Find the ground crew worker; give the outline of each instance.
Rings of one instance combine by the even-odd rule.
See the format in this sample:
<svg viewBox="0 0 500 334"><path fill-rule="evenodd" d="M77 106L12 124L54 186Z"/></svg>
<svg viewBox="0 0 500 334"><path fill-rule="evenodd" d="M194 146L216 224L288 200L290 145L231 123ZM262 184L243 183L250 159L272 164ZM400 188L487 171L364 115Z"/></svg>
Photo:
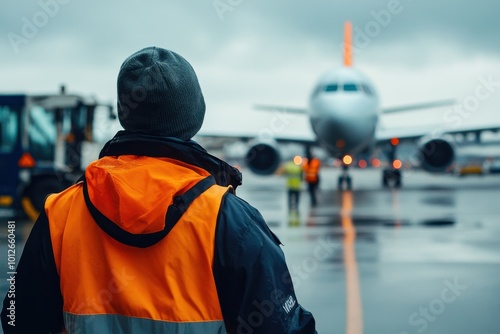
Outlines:
<svg viewBox="0 0 500 334"><path fill-rule="evenodd" d="M309 148L307 151L307 158L303 165L304 175L305 173L305 179L308 185L308 191L310 195L311 203L313 207L317 205L317 193L319 186L319 173L321 164L320 160L312 155L312 154Z"/></svg>
<svg viewBox="0 0 500 334"><path fill-rule="evenodd" d="M205 103L195 72L185 59L172 51L151 47L139 51L125 60L118 75L118 116L124 129L105 145L98 160L90 164L79 182L60 193L49 196L25 246L15 277L15 296L5 296L1 317L4 333L116 333L315 333L315 319L298 303L279 240L269 229L258 211L235 195L234 190L241 182L241 174L233 167L209 154L191 139L201 127L205 111Z"/></svg>
<svg viewBox="0 0 500 334"><path fill-rule="evenodd" d="M284 169L284 173L287 179L288 197L288 205L290 213L294 212L298 212L299 206L300 194L303 175L302 169L299 164L294 161L295 160L290 160L285 164Z"/></svg>

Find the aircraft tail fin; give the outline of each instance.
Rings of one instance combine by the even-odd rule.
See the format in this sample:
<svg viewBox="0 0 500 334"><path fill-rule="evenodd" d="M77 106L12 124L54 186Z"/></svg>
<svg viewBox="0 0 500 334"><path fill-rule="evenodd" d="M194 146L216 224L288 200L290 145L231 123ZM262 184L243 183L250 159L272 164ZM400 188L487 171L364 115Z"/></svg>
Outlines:
<svg viewBox="0 0 500 334"><path fill-rule="evenodd" d="M352 65L352 25L350 21L346 21L344 27L344 66L349 67L353 66Z"/></svg>

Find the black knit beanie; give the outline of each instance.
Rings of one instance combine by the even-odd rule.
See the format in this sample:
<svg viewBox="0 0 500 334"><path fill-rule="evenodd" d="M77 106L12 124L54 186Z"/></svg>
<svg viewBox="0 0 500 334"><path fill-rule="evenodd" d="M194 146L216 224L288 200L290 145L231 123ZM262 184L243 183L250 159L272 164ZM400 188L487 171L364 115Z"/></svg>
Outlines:
<svg viewBox="0 0 500 334"><path fill-rule="evenodd" d="M198 132L203 123L205 111L205 101L196 74L190 64L181 56L174 52L162 48L148 47L133 54L125 60L120 69L117 82L118 104L118 112L119 120L124 129L132 131L140 131L155 135L173 137L189 140Z"/></svg>

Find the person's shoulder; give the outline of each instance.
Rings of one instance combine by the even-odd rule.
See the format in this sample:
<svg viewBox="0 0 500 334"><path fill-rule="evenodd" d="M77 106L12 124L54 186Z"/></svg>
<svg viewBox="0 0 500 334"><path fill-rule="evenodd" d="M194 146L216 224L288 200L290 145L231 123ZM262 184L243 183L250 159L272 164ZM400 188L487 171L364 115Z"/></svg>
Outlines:
<svg viewBox="0 0 500 334"><path fill-rule="evenodd" d="M241 228L252 226L256 224L264 223L265 225L264 219L258 210L243 199L237 196L233 192L228 192L224 197L220 209L219 216L223 216L227 218L231 218L231 221L236 220L238 221L237 225Z"/></svg>
<svg viewBox="0 0 500 334"><path fill-rule="evenodd" d="M219 232L222 231L227 236L235 239L241 239L243 236L255 238L264 238L272 240L275 244L280 244L279 240L273 232L269 228L262 215L257 209L241 198L232 193L227 193L224 197L218 216L218 226Z"/></svg>
<svg viewBox="0 0 500 334"><path fill-rule="evenodd" d="M58 193L54 193L47 195L45 201L44 206L46 210L50 207L58 207L58 211L62 207L68 207L72 203L74 198L82 188L82 182L77 183L70 186Z"/></svg>

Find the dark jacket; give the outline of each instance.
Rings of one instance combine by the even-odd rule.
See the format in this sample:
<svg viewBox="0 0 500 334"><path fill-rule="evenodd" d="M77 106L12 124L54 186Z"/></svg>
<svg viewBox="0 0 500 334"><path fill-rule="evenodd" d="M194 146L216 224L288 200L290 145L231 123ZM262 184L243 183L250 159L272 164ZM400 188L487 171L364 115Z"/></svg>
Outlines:
<svg viewBox="0 0 500 334"><path fill-rule="evenodd" d="M217 221L213 271L222 312L228 333L315 333L315 321L312 315L301 307L296 298L279 240L270 230L257 210L229 191L223 198ZM17 271L16 279L15 310L15 327L9 325L8 310L11 300L8 295L5 297L1 316L4 333L59 333L63 325L62 312L62 298L59 286L59 279L54 259L47 216L43 211L34 226L25 246ZM202 168L210 173L218 184L224 186L231 185L235 188L241 184L241 174L234 168L209 154L194 141L184 141L171 138L162 138L122 131L106 144L99 157L130 154L157 157L169 157Z"/></svg>

